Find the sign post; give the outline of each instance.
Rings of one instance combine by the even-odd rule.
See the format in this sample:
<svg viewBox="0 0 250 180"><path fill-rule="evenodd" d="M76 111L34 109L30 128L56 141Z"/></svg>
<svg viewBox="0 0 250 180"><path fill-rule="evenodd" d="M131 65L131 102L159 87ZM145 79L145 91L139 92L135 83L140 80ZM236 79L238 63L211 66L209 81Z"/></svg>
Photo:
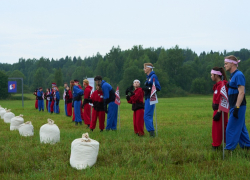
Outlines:
<svg viewBox="0 0 250 180"><path fill-rule="evenodd" d="M8 84L8 92L11 93L17 93L17 85L16 81L9 81ZM20 79L22 83L22 107L24 107L23 92L23 78L7 78L10 79Z"/></svg>

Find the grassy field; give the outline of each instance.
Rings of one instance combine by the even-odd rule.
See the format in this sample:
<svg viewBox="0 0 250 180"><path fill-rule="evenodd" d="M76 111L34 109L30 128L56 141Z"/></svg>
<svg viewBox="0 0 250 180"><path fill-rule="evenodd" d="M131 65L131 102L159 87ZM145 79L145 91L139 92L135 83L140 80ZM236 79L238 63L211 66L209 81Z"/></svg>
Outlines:
<svg viewBox="0 0 250 180"><path fill-rule="evenodd" d="M75 127L70 118L64 115L63 101L60 102L61 114L50 114L46 112L39 112L34 107L34 100L25 100L23 109L21 100L4 101L0 101L1 106L11 109L15 115L24 114L24 121L32 121L35 131L34 137L24 137L20 136L18 131L10 131L10 125L0 121L0 179L144 179L250 179L250 152L243 150L238 146L232 156L226 152L224 161L222 158L222 148L217 152L212 151L211 147L212 105L212 96L197 96L195 97L173 98L159 99L157 106L158 137L154 138L150 138L148 133L143 137L136 136L133 132L131 105L123 99L120 107L121 119L121 129L117 131L101 132L97 129L91 132L84 126ZM91 138L96 140L100 143L100 147L97 162L93 167L81 171L71 168L69 162L71 150L71 142L78 137L79 139L84 132L89 132ZM48 118L53 119L60 129L61 142L54 145L40 144L39 130L42 125L46 123ZM246 122L248 130L250 130L250 110L248 106L246 117ZM250 98L248 96L246 101L250 102ZM30 96L26 99L34 97Z"/></svg>

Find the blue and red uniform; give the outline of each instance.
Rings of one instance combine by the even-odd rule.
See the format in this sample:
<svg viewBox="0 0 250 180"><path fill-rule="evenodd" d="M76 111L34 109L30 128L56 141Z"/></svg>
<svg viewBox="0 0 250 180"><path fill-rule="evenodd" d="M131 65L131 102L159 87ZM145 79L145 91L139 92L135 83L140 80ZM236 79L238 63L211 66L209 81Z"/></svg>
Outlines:
<svg viewBox="0 0 250 180"><path fill-rule="evenodd" d="M217 147L221 145L223 139L222 132L222 113L218 122L214 120L212 122L212 139L213 141L212 146ZM221 96L220 93L222 86L222 85L227 84L227 81L225 80L221 81L220 81L215 84L214 83L213 90L214 91L213 98L213 102L212 107L214 111L213 113L213 117L216 115L219 107L220 99ZM224 132L226 132L226 129L228 121L228 113L224 112L223 111L224 115ZM227 93L228 92L228 88L226 88Z"/></svg>
<svg viewBox="0 0 250 180"><path fill-rule="evenodd" d="M103 94L102 90L95 90L91 96L91 102L93 103L92 114L92 118L90 124L90 129L95 129L96 125L97 117L99 118L99 129L102 130L105 128L105 123L104 125L105 119L105 114L103 100Z"/></svg>
<svg viewBox="0 0 250 180"><path fill-rule="evenodd" d="M67 106L67 116L72 116L72 100L73 96L71 90L67 90L66 93L65 98L65 102Z"/></svg>
<svg viewBox="0 0 250 180"><path fill-rule="evenodd" d="M43 93L42 89L41 92L39 89L37 92L38 104L38 108L40 112L41 110L44 111L44 104Z"/></svg>
<svg viewBox="0 0 250 180"><path fill-rule="evenodd" d="M107 123L106 130L116 130L117 128L117 120L118 106L119 105L115 104L115 92L111 85L105 81L103 79L101 83L101 88L103 92L104 105L104 109L107 113ZM108 104L108 108L107 110L107 106Z"/></svg>
<svg viewBox="0 0 250 180"><path fill-rule="evenodd" d="M134 111L133 116L134 132L140 136L143 136L144 134L144 102L143 104L144 91L140 87L136 89L135 89L132 95L130 96L128 96L127 101L132 104L132 110Z"/></svg>
<svg viewBox="0 0 250 180"><path fill-rule="evenodd" d="M228 94L229 98L230 111L230 115L226 131L226 149L229 150L234 150L239 142L240 148L246 148L244 147L250 148L250 143L249 136L245 123L246 102L245 95L239 109L238 114L238 120L237 118L233 116L234 110L234 108L236 104L239 92L238 90L238 86L245 86L245 78L242 72L238 70L237 70L232 73L230 78Z"/></svg>
<svg viewBox="0 0 250 180"><path fill-rule="evenodd" d="M86 125L90 125L91 108L91 105L89 105L88 100L90 97L91 92L92 88L92 87L88 85L84 90L84 99L83 104L84 108L83 115L84 122Z"/></svg>
<svg viewBox="0 0 250 180"><path fill-rule="evenodd" d="M82 123L81 112L81 96L82 96L84 92L81 88L80 90L80 87L75 85L73 87L73 91L74 105L74 109L75 121L77 125L79 121L79 123Z"/></svg>
<svg viewBox="0 0 250 180"><path fill-rule="evenodd" d="M155 104L151 105L150 104L150 96L153 83L154 78L155 80L155 84L157 91L160 91L161 89L160 82L159 84L158 78L155 73L154 71L151 71L149 75L146 76L146 79L145 86L150 89L146 91L145 92L145 106L144 119L146 128L148 132L154 131L153 118L154 111L155 107Z"/></svg>

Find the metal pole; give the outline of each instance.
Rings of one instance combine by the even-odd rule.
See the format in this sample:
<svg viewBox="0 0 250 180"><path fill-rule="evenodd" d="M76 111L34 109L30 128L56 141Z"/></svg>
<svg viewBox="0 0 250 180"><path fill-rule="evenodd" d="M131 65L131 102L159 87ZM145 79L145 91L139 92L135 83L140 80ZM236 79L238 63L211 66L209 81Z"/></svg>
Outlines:
<svg viewBox="0 0 250 180"><path fill-rule="evenodd" d="M156 107L156 103L155 106L155 114L156 126L156 136L158 136L157 127L157 118Z"/></svg>
<svg viewBox="0 0 250 180"><path fill-rule="evenodd" d="M225 153L224 146L224 113L222 110L222 134L223 140L222 138L223 148L223 161L224 159L224 151ZM223 81L224 77L222 76L221 80Z"/></svg>

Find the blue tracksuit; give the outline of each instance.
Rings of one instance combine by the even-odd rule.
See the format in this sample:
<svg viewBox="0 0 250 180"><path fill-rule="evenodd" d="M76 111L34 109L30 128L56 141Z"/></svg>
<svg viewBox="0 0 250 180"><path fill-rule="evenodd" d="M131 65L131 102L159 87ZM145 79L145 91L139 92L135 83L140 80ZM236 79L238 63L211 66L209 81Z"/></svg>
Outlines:
<svg viewBox="0 0 250 180"><path fill-rule="evenodd" d="M75 121L76 122L82 122L81 115L81 96L83 95L84 91L77 86L75 84L73 87L73 91L74 105Z"/></svg>
<svg viewBox="0 0 250 180"><path fill-rule="evenodd" d="M233 116L234 108L236 104L238 95L238 86L245 86L245 78L242 72L238 70L237 70L231 74L228 93L230 108L230 115L228 123L226 130L226 149L230 150L234 150L239 142L240 147L242 148L246 147L250 147L250 142L248 132L245 123L246 102L245 95L238 112L238 119Z"/></svg>
<svg viewBox="0 0 250 180"><path fill-rule="evenodd" d="M39 111L43 110L44 112L44 101L42 95L43 97L43 91L38 90L37 92L38 102L38 107Z"/></svg>
<svg viewBox="0 0 250 180"><path fill-rule="evenodd" d="M110 84L109 84L103 80L102 81L101 86L103 93L104 104L109 104L108 108L107 119L107 123L106 130L116 130L117 128L117 121L118 105L114 103L115 99L115 92Z"/></svg>
<svg viewBox="0 0 250 180"><path fill-rule="evenodd" d="M145 125L148 132L153 131L154 131L153 118L154 111L155 107L155 103L154 105L150 105L150 96L151 92L149 91L147 92L145 92L145 104L144 119ZM153 79L155 79L155 84L157 91L160 91L161 89L160 82L159 84L158 78L153 70L152 70L150 74L146 76L146 79L145 86L148 87L152 88L153 83Z"/></svg>
<svg viewBox="0 0 250 180"><path fill-rule="evenodd" d="M56 93L56 100L54 104L54 112L58 114L59 112L59 106L60 96L59 91L56 91L55 95Z"/></svg>

